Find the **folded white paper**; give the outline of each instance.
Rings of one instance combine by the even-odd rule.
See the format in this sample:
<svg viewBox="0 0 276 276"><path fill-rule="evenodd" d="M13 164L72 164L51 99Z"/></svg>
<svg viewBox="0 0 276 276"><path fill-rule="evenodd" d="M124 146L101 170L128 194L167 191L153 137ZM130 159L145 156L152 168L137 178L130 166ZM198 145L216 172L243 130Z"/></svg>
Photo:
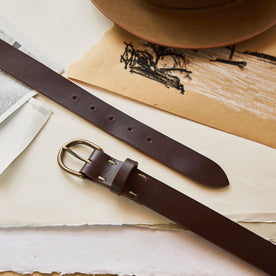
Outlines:
<svg viewBox="0 0 276 276"><path fill-rule="evenodd" d="M40 102L32 98L26 103L18 110L3 122L0 126L0 156L1 154L0 163L0 174L4 171L19 154L27 147L50 117L51 111L40 103Z"/></svg>

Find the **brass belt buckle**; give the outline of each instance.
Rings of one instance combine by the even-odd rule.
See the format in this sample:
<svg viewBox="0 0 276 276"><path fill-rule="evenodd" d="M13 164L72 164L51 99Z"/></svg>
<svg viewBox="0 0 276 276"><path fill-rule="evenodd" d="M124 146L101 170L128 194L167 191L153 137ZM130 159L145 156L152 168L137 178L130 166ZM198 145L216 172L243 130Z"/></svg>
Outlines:
<svg viewBox="0 0 276 276"><path fill-rule="evenodd" d="M58 153L57 160L58 163L61 168L67 172L74 175L79 177L83 177L82 173L81 173L78 171L72 169L65 165L64 160L64 156L66 152L70 153L71 155L84 162L91 162L91 161L81 156L71 149L71 147L76 146L74 145L82 144L87 146L93 149L95 149L103 151L102 148L91 142L83 139L75 139L77 140L72 140L62 146Z"/></svg>

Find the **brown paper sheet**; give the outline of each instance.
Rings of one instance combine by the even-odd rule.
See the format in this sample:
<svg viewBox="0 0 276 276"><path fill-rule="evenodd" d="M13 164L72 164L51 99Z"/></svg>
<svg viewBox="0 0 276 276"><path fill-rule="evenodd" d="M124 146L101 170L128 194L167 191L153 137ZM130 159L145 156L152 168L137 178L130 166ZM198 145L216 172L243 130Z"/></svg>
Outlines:
<svg viewBox="0 0 276 276"><path fill-rule="evenodd" d="M115 25L111 30L105 33L104 37L84 55L81 60L70 66L68 73L69 78L100 87L149 105L227 132L276 148L276 27L268 31L264 34L247 42L231 47L202 50L184 50L167 48L151 44L128 33Z"/></svg>

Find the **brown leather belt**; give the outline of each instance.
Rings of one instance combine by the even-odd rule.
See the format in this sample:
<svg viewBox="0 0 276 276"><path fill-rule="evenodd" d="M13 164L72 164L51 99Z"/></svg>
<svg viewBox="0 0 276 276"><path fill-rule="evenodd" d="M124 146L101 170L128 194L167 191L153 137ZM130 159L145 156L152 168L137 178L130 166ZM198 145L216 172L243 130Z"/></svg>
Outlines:
<svg viewBox="0 0 276 276"><path fill-rule="evenodd" d="M176 171L202 184L212 187L226 187L229 183L226 175L219 165L213 161L191 149L168 137L138 121L106 103L45 66L29 56L21 52L0 39L0 68L53 100L77 114L106 132L125 142L163 164Z"/></svg>
<svg viewBox="0 0 276 276"><path fill-rule="evenodd" d="M0 40L0 68L39 91L43 94L64 106L110 134L122 140L171 168L203 184L215 187L222 187L228 185L228 180L224 172L217 164L205 157L141 123L100 100L35 60ZM91 179L108 187L114 192L125 196L138 203L146 206L223 248L270 274L276 274L276 249L274 245L194 200L142 172L137 169L137 163L129 159L123 163L107 155L97 146L91 145L95 149L87 161L81 157L86 163L77 175ZM75 142L68 144L59 154L60 165L65 150L77 156L70 148ZM72 173L67 167L62 167Z"/></svg>
<svg viewBox="0 0 276 276"><path fill-rule="evenodd" d="M102 149L95 145L85 140L76 140L68 143L59 151L58 158L59 165L68 172L91 180L105 186L118 195L122 195L138 203L146 206L173 221L189 229L195 233L264 271L272 275L276 275L276 246L209 208L172 188L143 172L137 169L137 162L127 158L124 162L119 161L104 153ZM63 161L66 151L85 162L79 172L71 170ZM94 149L92 153L87 160L81 157L72 150L76 144L86 144Z"/></svg>

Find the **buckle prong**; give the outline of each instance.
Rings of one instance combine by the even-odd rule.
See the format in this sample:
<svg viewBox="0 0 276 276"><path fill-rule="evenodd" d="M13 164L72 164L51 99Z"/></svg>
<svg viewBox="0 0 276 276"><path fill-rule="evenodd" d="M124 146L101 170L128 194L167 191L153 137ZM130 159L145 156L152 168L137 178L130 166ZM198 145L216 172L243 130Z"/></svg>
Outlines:
<svg viewBox="0 0 276 276"><path fill-rule="evenodd" d="M85 158L84 158L75 152L73 151L69 148L65 146L62 147L62 148L69 153L80 160L84 162L88 162L87 163L91 162L91 161Z"/></svg>
<svg viewBox="0 0 276 276"><path fill-rule="evenodd" d="M67 172L74 175L79 177L83 177L83 174L66 166L64 163L64 156L65 152L67 152L71 154L73 156L82 161L87 163L91 162L91 161L81 156L70 148L70 147L74 146L78 144L82 144L87 146L93 149L95 149L103 151L100 147L89 141L82 139L77 139L69 142L62 146L58 153L57 160L58 163L61 168Z"/></svg>

